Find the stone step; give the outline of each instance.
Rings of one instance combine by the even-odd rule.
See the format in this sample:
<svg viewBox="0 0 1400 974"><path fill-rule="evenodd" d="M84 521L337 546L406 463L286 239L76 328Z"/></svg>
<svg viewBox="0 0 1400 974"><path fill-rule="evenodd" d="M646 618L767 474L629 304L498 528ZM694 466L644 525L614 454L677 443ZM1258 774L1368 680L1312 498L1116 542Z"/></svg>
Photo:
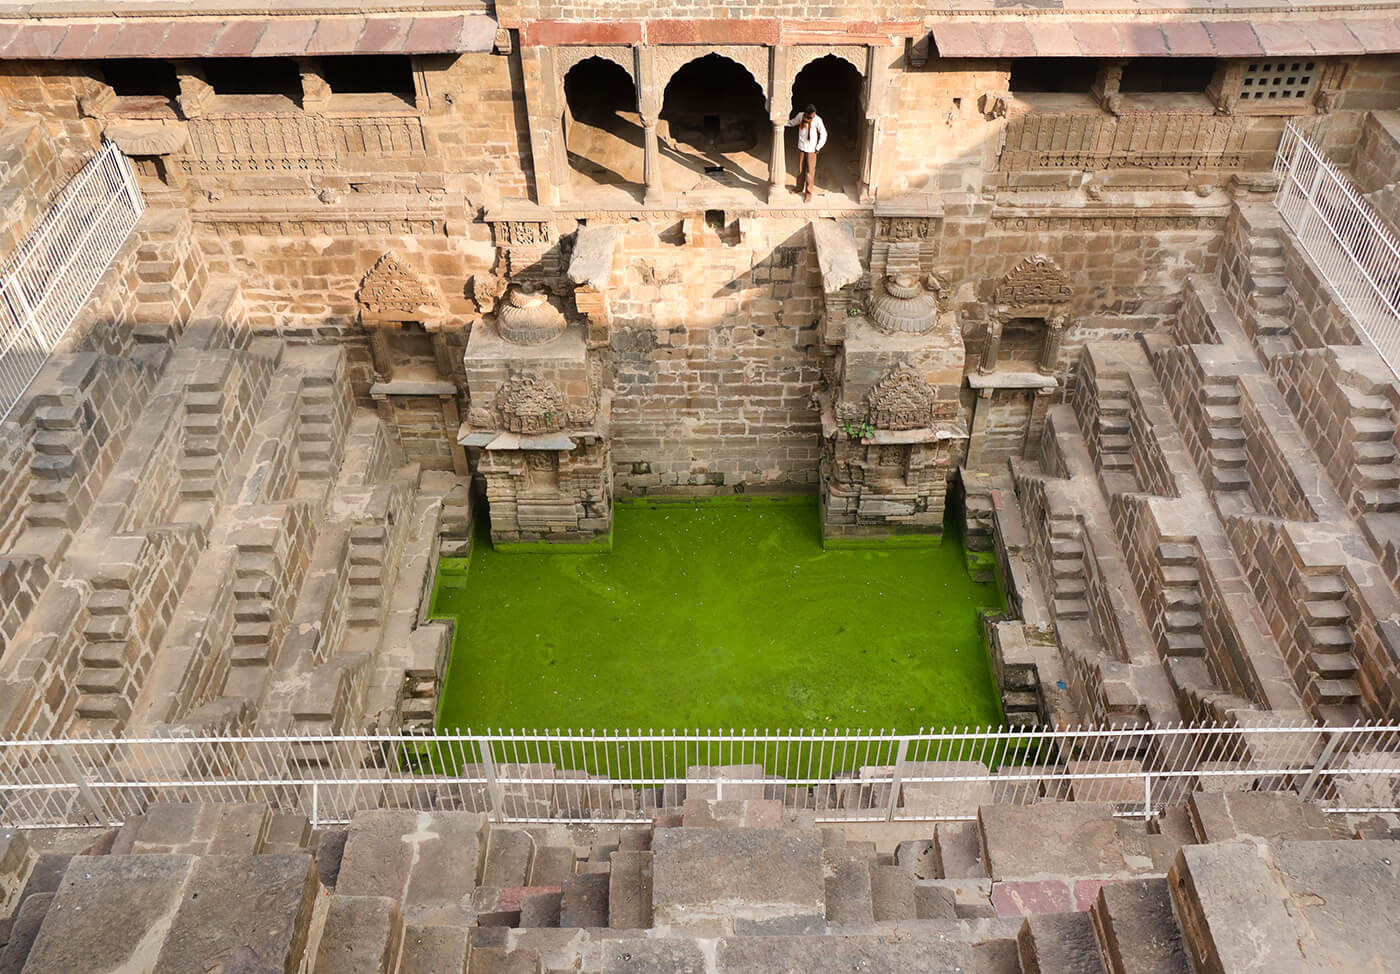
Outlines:
<svg viewBox="0 0 1400 974"><path fill-rule="evenodd" d="M1199 583L1200 575L1194 564L1162 564L1160 570L1164 586L1194 586Z"/></svg>
<svg viewBox="0 0 1400 974"><path fill-rule="evenodd" d="M1207 424L1211 429L1224 428L1240 428L1243 420L1241 409L1236 405L1217 403L1205 403L1202 408Z"/></svg>
<svg viewBox="0 0 1400 974"><path fill-rule="evenodd" d="M1118 453L1101 453L1099 457L1100 468L1106 471L1130 471L1134 469L1134 462L1130 453L1120 452Z"/></svg>
<svg viewBox="0 0 1400 974"><path fill-rule="evenodd" d="M519 927L524 928L558 928L560 920L562 893L553 891L540 891L526 894L521 898Z"/></svg>
<svg viewBox="0 0 1400 974"><path fill-rule="evenodd" d="M1054 586L1055 598L1064 600L1073 599L1083 599L1086 591L1086 583L1082 572L1075 575L1066 577L1057 577Z"/></svg>
<svg viewBox="0 0 1400 974"><path fill-rule="evenodd" d="M378 585L351 585L349 596L349 604L356 607L377 609L383 603L383 596L382 587Z"/></svg>
<svg viewBox="0 0 1400 974"><path fill-rule="evenodd" d="M1336 704L1359 703L1361 699L1359 686L1355 679L1319 679L1313 685L1320 703L1325 704Z"/></svg>
<svg viewBox="0 0 1400 974"><path fill-rule="evenodd" d="M481 885L501 887L522 887L526 885L534 858L535 840L529 833L522 830L495 827L490 830Z"/></svg>
<svg viewBox="0 0 1400 974"><path fill-rule="evenodd" d="M652 921L652 853L648 851L619 851L611 853L608 892L608 925L615 929L650 929Z"/></svg>
<svg viewBox="0 0 1400 974"><path fill-rule="evenodd" d="M1168 632L1165 636L1168 653L1172 655L1183 656L1201 656L1205 649L1204 639L1201 633L1193 632Z"/></svg>
<svg viewBox="0 0 1400 974"><path fill-rule="evenodd" d="M1280 296L1286 292L1288 281L1286 275L1262 275L1255 273L1251 273L1253 289L1253 295L1268 297ZM1257 266L1252 269L1257 271Z"/></svg>
<svg viewBox="0 0 1400 974"><path fill-rule="evenodd" d="M1217 468L1244 468L1247 463L1247 453L1243 448L1235 447L1210 447L1209 451L1210 463Z"/></svg>
<svg viewBox="0 0 1400 974"><path fill-rule="evenodd" d="M1308 629L1308 638L1312 646L1330 648L1336 650L1343 650L1350 649L1354 644L1354 638L1349 628L1342 626L1316 626Z"/></svg>
<svg viewBox="0 0 1400 974"><path fill-rule="evenodd" d="M1351 444L1358 463L1383 464L1389 464L1394 462L1397 456L1396 448L1390 440L1374 440L1372 441L1356 441Z"/></svg>
<svg viewBox="0 0 1400 974"><path fill-rule="evenodd" d="M869 860L840 849L823 851L823 867L825 886L826 918L828 923L847 925L868 925L875 921Z"/></svg>
<svg viewBox="0 0 1400 974"><path fill-rule="evenodd" d="M1192 969L1183 938L1174 915L1170 891L1166 879L1142 879L1107 883L1102 887L1090 910L1090 917L1103 958L1111 974L1191 974Z"/></svg>
<svg viewBox="0 0 1400 974"><path fill-rule="evenodd" d="M539 974L543 971L540 950L529 948L508 949L501 947L479 947L473 944L469 952L470 959L467 974Z"/></svg>
<svg viewBox="0 0 1400 974"><path fill-rule="evenodd" d="M1302 602L1302 606L1305 617L1310 626L1333 626L1344 625L1350 620L1350 610L1345 601L1338 599L1309 599Z"/></svg>
<svg viewBox="0 0 1400 974"><path fill-rule="evenodd" d="M100 589L92 592L87 601L86 606L90 615L95 616L108 616L125 614L129 611L131 593L127 590L115 589Z"/></svg>
<svg viewBox="0 0 1400 974"><path fill-rule="evenodd" d="M56 431L40 430L32 436L30 442L36 453L48 456L68 456L73 454L81 442L80 438L70 431Z"/></svg>
<svg viewBox="0 0 1400 974"><path fill-rule="evenodd" d="M1121 435L1126 436L1130 434L1131 422L1126 413L1118 411L1116 412L1101 412L1098 421L1098 428L1103 435Z"/></svg>
<svg viewBox="0 0 1400 974"><path fill-rule="evenodd" d="M1305 575L1300 576L1300 586L1306 594L1305 599L1310 600L1337 600L1344 599L1348 593L1348 587L1346 582L1339 573L1328 573L1327 574Z"/></svg>
<svg viewBox="0 0 1400 974"><path fill-rule="evenodd" d="M1355 467L1356 482L1362 487L1372 489L1388 489L1400 486L1400 467L1393 463L1375 464L1364 464L1358 463Z"/></svg>
<svg viewBox="0 0 1400 974"><path fill-rule="evenodd" d="M80 670L75 684L80 692L88 694L102 694L119 693L126 684L128 677L125 669L117 667L104 667L84 666Z"/></svg>
<svg viewBox="0 0 1400 974"><path fill-rule="evenodd" d="M235 646L250 645L264 645L271 639L271 622L235 622L232 637Z"/></svg>
<svg viewBox="0 0 1400 974"><path fill-rule="evenodd" d="M877 922L893 922L917 919L917 908L914 879L909 872L899 866L882 865L869 867L874 917Z"/></svg>
<svg viewBox="0 0 1400 974"><path fill-rule="evenodd" d="M1265 338L1285 336L1290 335L1292 331L1291 322L1285 315L1274 315L1261 312L1256 315L1256 334Z"/></svg>
<svg viewBox="0 0 1400 974"><path fill-rule="evenodd" d="M1361 491L1361 502L1364 509L1369 512L1393 513L1400 510L1400 489L1368 489Z"/></svg>
<svg viewBox="0 0 1400 974"><path fill-rule="evenodd" d="M117 668L124 667L127 662L127 651L128 647L126 642L91 642L84 646L80 654L80 659L84 666L107 668Z"/></svg>
<svg viewBox="0 0 1400 974"><path fill-rule="evenodd" d="M1225 406L1237 404L1241 398L1236 386L1231 383L1213 383L1207 382L1201 386L1200 400L1205 404Z"/></svg>
<svg viewBox="0 0 1400 974"><path fill-rule="evenodd" d="M608 898L610 877L606 874L592 873L572 876L565 881L562 890L559 925L563 927L603 928L608 925L609 915Z"/></svg>
<svg viewBox="0 0 1400 974"><path fill-rule="evenodd" d="M34 414L36 425L42 430L77 430L83 425L84 407L81 403L68 403L70 404L47 405L36 408Z"/></svg>
<svg viewBox="0 0 1400 974"><path fill-rule="evenodd" d="M1100 438L1101 453L1130 453L1132 448L1132 435L1126 434L1105 435Z"/></svg>
<svg viewBox="0 0 1400 974"><path fill-rule="evenodd" d="M1089 912L1034 915L1026 918L1017 937L1017 945L1022 974L1107 974L1098 945L1098 940Z"/></svg>
<svg viewBox="0 0 1400 974"><path fill-rule="evenodd" d="M219 486L217 480L212 478L194 478L190 479L182 479L179 493L181 498L185 500L212 500L217 497Z"/></svg>
<svg viewBox="0 0 1400 974"><path fill-rule="evenodd" d="M1347 419L1345 437L1352 440L1372 442L1379 441L1392 441L1395 433L1395 424L1385 417L1352 416Z"/></svg>
<svg viewBox="0 0 1400 974"><path fill-rule="evenodd" d="M1307 657L1310 668L1322 678L1326 680L1353 680L1359 670L1351 652L1310 652Z"/></svg>
<svg viewBox="0 0 1400 974"><path fill-rule="evenodd" d="M1071 620L1087 618L1088 614L1087 603L1082 599L1067 598L1069 599L1054 598L1054 616L1060 620Z"/></svg>
<svg viewBox="0 0 1400 974"><path fill-rule="evenodd" d="M1240 491L1247 490L1249 486L1249 476L1245 470L1236 468L1213 468L1212 473L1216 489L1223 491Z"/></svg>
<svg viewBox="0 0 1400 974"><path fill-rule="evenodd" d="M1193 545L1181 543L1164 542L1157 546L1157 555L1161 564L1169 566L1195 566L1197 559L1197 550Z"/></svg>
<svg viewBox="0 0 1400 974"><path fill-rule="evenodd" d="M1170 611L1165 614L1165 621L1168 631L1175 633L1200 633L1202 629L1202 622L1200 614L1194 611L1183 610L1181 611Z"/></svg>
<svg viewBox="0 0 1400 974"><path fill-rule="evenodd" d="M81 717L92 719L106 719L124 721L130 715L131 707L125 696L117 693L80 693L78 697L77 712Z"/></svg>
<svg viewBox="0 0 1400 974"><path fill-rule="evenodd" d="M1084 573L1082 555L1078 556L1062 558L1057 557L1052 560L1052 574L1055 579L1072 579L1082 577Z"/></svg>
<svg viewBox="0 0 1400 974"><path fill-rule="evenodd" d="M529 886L562 886L564 881L574 873L575 853L571 847L561 846L545 846L537 849L531 868Z"/></svg>
<svg viewBox="0 0 1400 974"><path fill-rule="evenodd" d="M1163 600L1169 612L1182 610L1199 612L1199 607L1201 603L1201 594L1196 586L1164 586L1162 593Z"/></svg>
<svg viewBox="0 0 1400 974"><path fill-rule="evenodd" d="M940 822L935 825L934 845L938 876L945 879L984 878L988 876L982 854L981 840L977 824L972 822Z"/></svg>
<svg viewBox="0 0 1400 974"><path fill-rule="evenodd" d="M1057 536L1052 534L1050 546L1052 555L1055 559L1073 559L1077 561L1082 560L1084 549L1081 541L1077 538Z"/></svg>

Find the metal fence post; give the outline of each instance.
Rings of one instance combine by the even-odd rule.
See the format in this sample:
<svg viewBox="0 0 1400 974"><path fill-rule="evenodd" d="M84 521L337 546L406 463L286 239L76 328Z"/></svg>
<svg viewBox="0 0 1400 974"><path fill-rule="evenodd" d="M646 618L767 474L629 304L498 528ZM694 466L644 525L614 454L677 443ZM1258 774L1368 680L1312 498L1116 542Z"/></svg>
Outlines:
<svg viewBox="0 0 1400 974"><path fill-rule="evenodd" d="M65 744L60 743L55 746L55 751L69 778L76 787L80 799L96 819L104 823L111 821L105 808L90 787L88 781Z"/></svg>
<svg viewBox="0 0 1400 974"><path fill-rule="evenodd" d="M1144 774L1144 822L1150 822L1153 816L1152 807L1152 795L1151 776L1148 774Z"/></svg>
<svg viewBox="0 0 1400 974"><path fill-rule="evenodd" d="M1334 733L1328 740L1308 776L1298 788L1298 792L1303 800L1311 800L1313 792L1323 771L1328 768L1331 759L1340 739L1340 735Z"/></svg>
<svg viewBox="0 0 1400 974"><path fill-rule="evenodd" d="M311 828L315 829L319 828L319 783L313 780L312 785L312 798L310 820L310 824Z"/></svg>
<svg viewBox="0 0 1400 974"><path fill-rule="evenodd" d="M901 737L898 741L895 759L886 811L886 821L893 821L898 802L903 774L903 766L907 758L908 739Z"/></svg>
<svg viewBox="0 0 1400 974"><path fill-rule="evenodd" d="M493 822L501 822L503 818L502 798L499 784L497 780L495 766L489 740L485 738L477 738L477 746L479 755L486 781L489 819Z"/></svg>

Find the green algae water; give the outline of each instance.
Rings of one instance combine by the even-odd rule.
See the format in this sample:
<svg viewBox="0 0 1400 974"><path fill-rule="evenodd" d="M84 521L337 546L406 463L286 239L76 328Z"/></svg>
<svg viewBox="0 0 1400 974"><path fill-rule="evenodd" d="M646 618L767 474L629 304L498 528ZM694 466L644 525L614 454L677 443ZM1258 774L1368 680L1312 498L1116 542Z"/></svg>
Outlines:
<svg viewBox="0 0 1400 974"><path fill-rule="evenodd" d="M998 586L970 579L960 538L950 529L939 547L823 550L815 498L746 498L691 502L627 502L616 505L612 554L498 552L479 534L468 559L442 559L433 597L434 615L456 620L453 653L439 708L440 729L771 729L875 728L905 731L959 725L997 725L1003 717L977 616L1003 606Z"/></svg>

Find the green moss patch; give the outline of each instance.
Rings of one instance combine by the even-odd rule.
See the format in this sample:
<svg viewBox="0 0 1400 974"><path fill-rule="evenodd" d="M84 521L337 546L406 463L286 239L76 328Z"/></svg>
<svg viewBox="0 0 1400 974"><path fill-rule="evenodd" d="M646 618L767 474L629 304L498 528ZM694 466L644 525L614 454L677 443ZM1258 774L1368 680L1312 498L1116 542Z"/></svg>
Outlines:
<svg viewBox="0 0 1400 974"><path fill-rule="evenodd" d="M978 612L1003 604L996 585L971 580L959 536L950 531L940 546L823 550L815 499L750 497L726 502L628 502L616 507L612 554L500 552L479 536L470 559L443 559L434 596L434 615L455 618L457 636L437 721L442 729L760 728L765 729L882 728L910 731L925 727L1000 724L1000 707L978 621Z"/></svg>

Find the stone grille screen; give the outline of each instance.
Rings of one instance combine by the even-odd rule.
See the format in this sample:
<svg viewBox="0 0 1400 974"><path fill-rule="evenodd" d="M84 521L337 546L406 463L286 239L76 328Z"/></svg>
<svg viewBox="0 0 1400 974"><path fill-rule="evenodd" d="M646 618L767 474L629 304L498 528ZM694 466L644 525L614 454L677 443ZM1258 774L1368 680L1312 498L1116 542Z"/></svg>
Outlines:
<svg viewBox="0 0 1400 974"><path fill-rule="evenodd" d="M1247 101L1295 101L1307 98L1314 86L1316 73L1314 61L1282 60L1278 61L1258 61L1250 63L1241 84L1241 98Z"/></svg>

